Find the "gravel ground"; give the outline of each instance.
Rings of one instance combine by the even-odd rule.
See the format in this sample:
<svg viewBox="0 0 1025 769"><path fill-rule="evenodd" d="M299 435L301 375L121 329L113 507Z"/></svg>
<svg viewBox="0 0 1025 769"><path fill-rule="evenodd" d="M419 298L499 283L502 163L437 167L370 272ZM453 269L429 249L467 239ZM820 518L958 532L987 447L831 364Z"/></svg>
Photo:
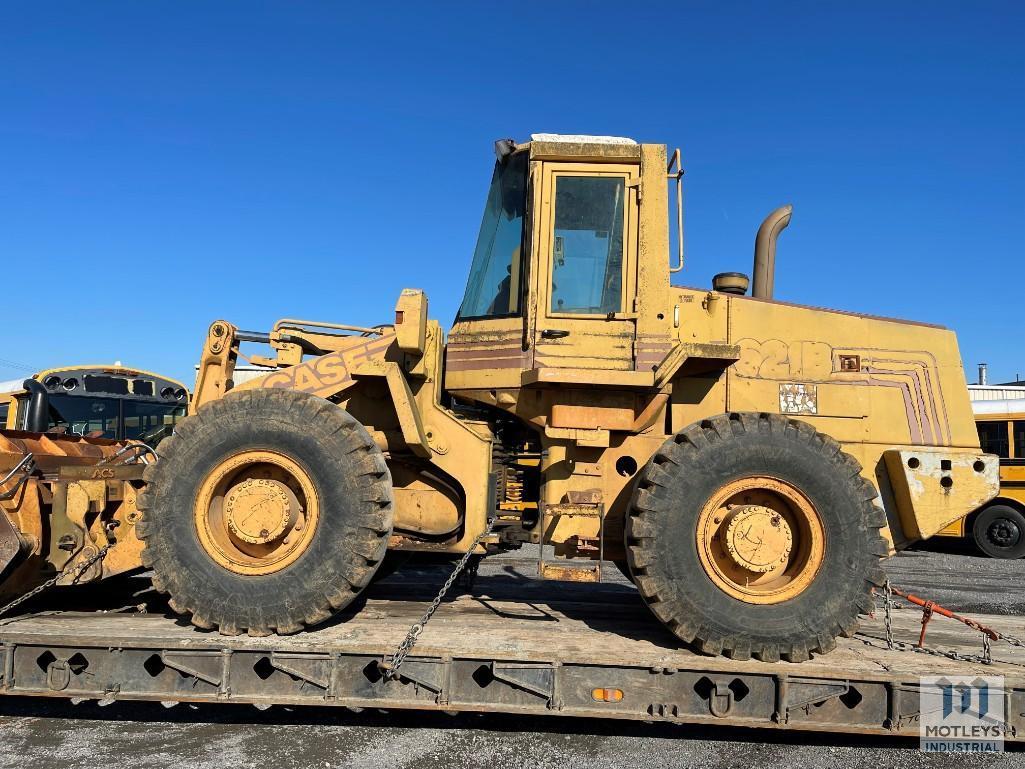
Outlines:
<svg viewBox="0 0 1025 769"><path fill-rule="evenodd" d="M890 560L888 569L892 583L958 611L1025 616L1025 560L1014 561L994 559L978 556L955 540L930 543L930 550L910 550Z"/></svg>
<svg viewBox="0 0 1025 769"><path fill-rule="evenodd" d="M903 740L580 719L532 718L492 715L450 717L440 714L351 712L317 708L257 710L249 707L233 706L164 709L157 704L119 703L103 709L93 704L73 706L62 700L0 699L0 769L65 769L124 766L145 767L308 767L496 767L508 765L565 769L602 767L832 767L881 769L885 767L1025 767L1025 752L953 757L919 753L916 741ZM947 544L944 552L914 551L900 555L890 563L892 582L958 610L1025 615L1025 561L1007 562L984 559ZM528 566L525 559L509 558L482 566L481 576L501 579ZM444 579L444 567L411 570L418 577ZM383 591L403 577L401 572L376 588Z"/></svg>

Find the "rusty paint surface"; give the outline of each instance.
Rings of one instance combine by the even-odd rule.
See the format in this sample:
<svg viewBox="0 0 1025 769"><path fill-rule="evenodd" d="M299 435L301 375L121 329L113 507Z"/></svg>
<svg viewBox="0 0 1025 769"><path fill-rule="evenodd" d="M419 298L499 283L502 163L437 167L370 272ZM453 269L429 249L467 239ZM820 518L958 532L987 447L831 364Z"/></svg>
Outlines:
<svg viewBox="0 0 1025 769"><path fill-rule="evenodd" d="M598 566L566 566L545 562L539 564L539 576L543 579L576 582L598 582L600 578L600 570Z"/></svg>
<svg viewBox="0 0 1025 769"><path fill-rule="evenodd" d="M913 536L924 539L934 535L996 496L1000 487L1000 470L997 458L979 453L941 449L908 448L885 451L885 459L904 529Z"/></svg>

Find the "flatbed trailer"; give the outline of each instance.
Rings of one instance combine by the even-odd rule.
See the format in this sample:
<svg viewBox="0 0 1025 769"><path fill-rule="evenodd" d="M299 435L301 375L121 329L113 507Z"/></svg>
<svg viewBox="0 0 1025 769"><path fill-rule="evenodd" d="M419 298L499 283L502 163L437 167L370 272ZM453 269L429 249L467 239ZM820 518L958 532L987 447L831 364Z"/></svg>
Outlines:
<svg viewBox="0 0 1025 769"><path fill-rule="evenodd" d="M892 609L892 633L901 648L888 648L882 610L833 652L801 664L740 661L699 655L681 645L651 617L629 585L570 586L524 580L511 573L478 581L478 590L443 603L394 681L381 674L380 664L425 611L437 580L406 582L394 578L372 589L365 601L326 626L292 636L228 637L200 630L166 613L40 611L0 620L0 694L98 700L101 704L137 700L177 703L249 703L261 708L274 705L479 712L628 719L652 722L918 736L920 677L935 675L1004 675L1007 741L1021 742L1025 733L1025 648L994 642L991 664L983 664L981 633L954 621L936 617L929 625L928 646L939 654L910 651L921 626L921 611L907 608ZM1000 632L1022 636L1023 617L974 615Z"/></svg>

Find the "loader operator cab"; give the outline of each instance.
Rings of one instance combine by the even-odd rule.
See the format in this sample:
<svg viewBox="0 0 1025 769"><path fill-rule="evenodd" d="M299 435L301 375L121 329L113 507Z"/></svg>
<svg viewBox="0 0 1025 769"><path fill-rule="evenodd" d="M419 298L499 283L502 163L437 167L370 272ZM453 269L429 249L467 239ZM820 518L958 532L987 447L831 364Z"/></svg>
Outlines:
<svg viewBox="0 0 1025 769"><path fill-rule="evenodd" d="M545 386L537 380L568 377L567 370L625 372L618 382L653 387L652 362L670 348L670 322L663 310L668 303L666 154L664 145L645 145L617 137L535 135L529 143L517 144L509 140L496 143L497 160L468 277L466 291L449 338L446 362L446 386L476 400L469 390ZM642 264L640 243L650 244L642 256L651 264Z"/></svg>
<svg viewBox="0 0 1025 769"><path fill-rule="evenodd" d="M139 440L153 446L169 434L176 421L185 415L189 393L182 383L157 375L120 366L79 366L48 369L37 373L25 380L0 383L0 427L37 432L47 432L122 440ZM33 410L33 399L39 406Z"/></svg>
<svg viewBox="0 0 1025 769"><path fill-rule="evenodd" d="M549 312L557 314L608 316L623 311L627 175L586 172L581 168L579 173L561 174L555 185L555 213L549 244L551 286ZM523 257L528 236L525 226L528 188L528 152L499 142L500 156L493 175L464 298L457 317L462 320L509 316L519 314L526 274Z"/></svg>

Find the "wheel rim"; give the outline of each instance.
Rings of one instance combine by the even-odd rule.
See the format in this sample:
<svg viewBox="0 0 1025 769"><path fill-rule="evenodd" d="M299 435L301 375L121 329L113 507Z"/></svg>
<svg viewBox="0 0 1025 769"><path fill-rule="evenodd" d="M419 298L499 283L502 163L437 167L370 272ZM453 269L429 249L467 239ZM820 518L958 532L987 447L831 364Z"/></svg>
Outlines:
<svg viewBox="0 0 1025 769"><path fill-rule="evenodd" d="M1017 545L1021 540L1021 531L1018 525L1012 520L1005 518L998 518L991 523L987 530L987 537L994 546L1004 549L1010 549Z"/></svg>
<svg viewBox="0 0 1025 769"><path fill-rule="evenodd" d="M698 553L706 574L716 587L735 598L752 604L775 604L797 597L811 585L822 566L825 552L825 530L819 513L803 493L787 482L772 477L756 476L733 481L723 486L701 510L696 531Z"/></svg>
<svg viewBox="0 0 1025 769"><path fill-rule="evenodd" d="M196 528L202 548L216 562L230 571L248 575L267 575L283 569L303 555L312 543L319 520L320 508L315 488L307 471L291 458L273 451L245 451L223 460L207 476L201 486L194 509Z"/></svg>

